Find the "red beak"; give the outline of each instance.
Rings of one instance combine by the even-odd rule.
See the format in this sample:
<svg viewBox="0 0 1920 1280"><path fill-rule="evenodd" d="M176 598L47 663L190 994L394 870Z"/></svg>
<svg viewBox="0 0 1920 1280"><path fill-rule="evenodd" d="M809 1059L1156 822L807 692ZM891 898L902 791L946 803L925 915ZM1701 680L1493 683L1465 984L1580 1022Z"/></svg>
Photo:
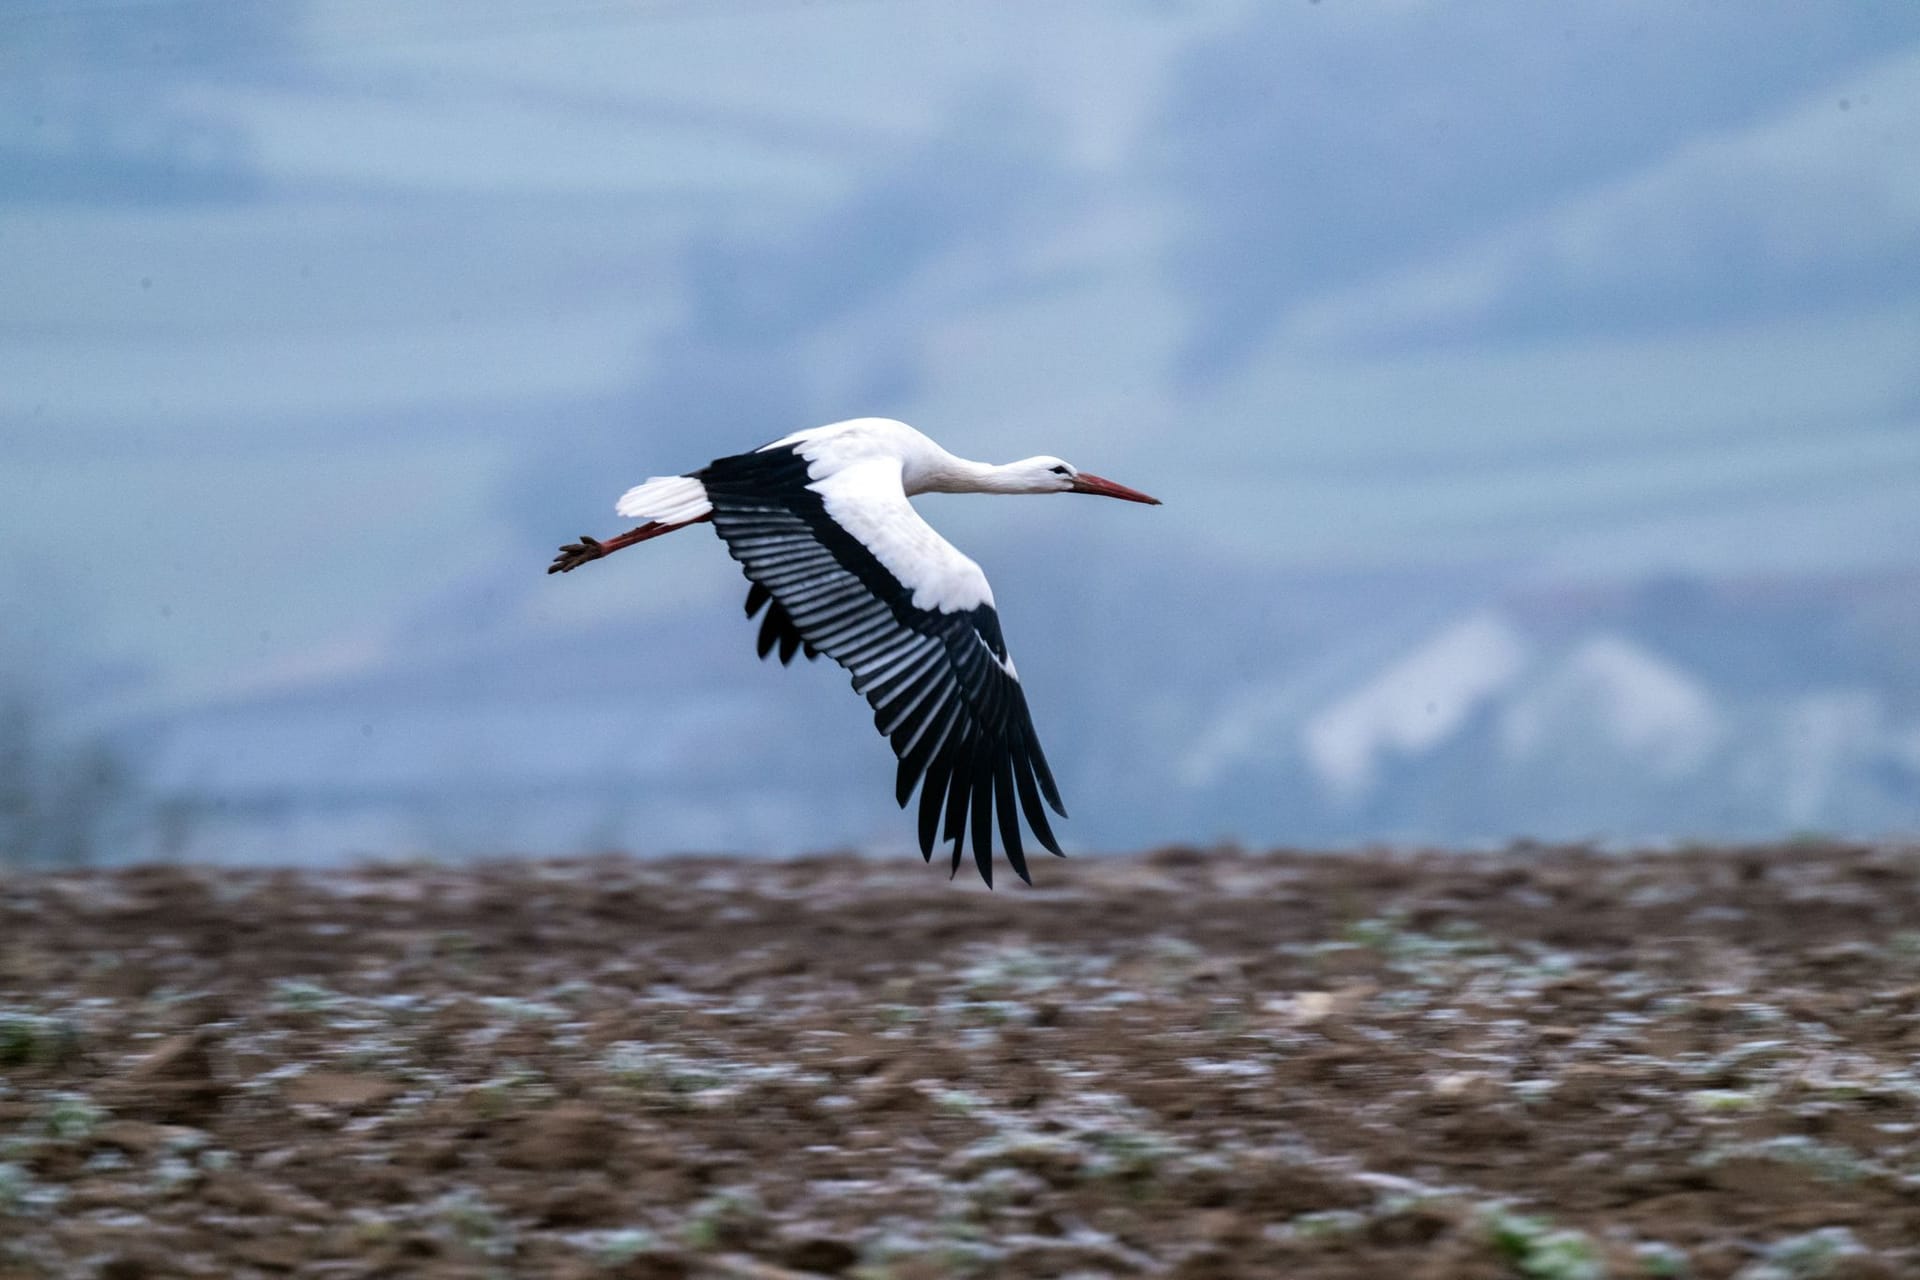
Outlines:
<svg viewBox="0 0 1920 1280"><path fill-rule="evenodd" d="M1073 479L1072 492L1101 495L1151 505L1160 505L1159 500L1143 493L1090 473L1080 472Z"/></svg>

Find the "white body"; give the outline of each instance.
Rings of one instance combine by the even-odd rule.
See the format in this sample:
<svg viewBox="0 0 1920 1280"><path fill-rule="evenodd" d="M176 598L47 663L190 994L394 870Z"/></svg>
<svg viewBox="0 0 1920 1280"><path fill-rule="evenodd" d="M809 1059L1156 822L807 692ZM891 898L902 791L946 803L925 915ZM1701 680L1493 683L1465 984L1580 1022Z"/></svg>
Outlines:
<svg viewBox="0 0 1920 1280"><path fill-rule="evenodd" d="M808 463L809 487L820 494L831 517L862 543L912 593L915 607L949 613L993 603L992 591L982 570L923 520L908 500L911 495L929 492L1062 492L1068 481L1052 469L1066 465L1047 457L998 467L958 458L906 423L884 418L861 418L800 431L762 447L762 451L793 447ZM615 509L623 517L674 525L704 518L712 511L703 485L696 477L656 477L624 493Z"/></svg>

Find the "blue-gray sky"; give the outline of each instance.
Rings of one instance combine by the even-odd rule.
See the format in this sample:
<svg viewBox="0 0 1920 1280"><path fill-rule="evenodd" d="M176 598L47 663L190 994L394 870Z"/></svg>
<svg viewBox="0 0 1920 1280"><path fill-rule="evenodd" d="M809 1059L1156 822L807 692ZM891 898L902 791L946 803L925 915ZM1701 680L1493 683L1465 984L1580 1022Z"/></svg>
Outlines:
<svg viewBox="0 0 1920 1280"><path fill-rule="evenodd" d="M5 1L0 62L0 574L27 609L6 649L19 671L66 672L89 716L123 722L381 672L429 645L557 643L618 624L641 654L656 623L729 615L739 584L712 545L661 545L647 563L551 583L537 572L552 543L614 528L610 500L627 485L824 420L875 412L908 418L960 452L995 460L1050 451L1163 496L1158 512L939 501L935 522L1014 585L1007 627L1017 650L1059 600L1106 583L1107 644L1127 643L1131 558L1280 573L1444 573L1526 590L1686 573L1737 580L1913 570L1920 532L1920 10L1908 4L1120 3L570 0L566 3ZM1227 611L1189 626L1250 626Z"/></svg>

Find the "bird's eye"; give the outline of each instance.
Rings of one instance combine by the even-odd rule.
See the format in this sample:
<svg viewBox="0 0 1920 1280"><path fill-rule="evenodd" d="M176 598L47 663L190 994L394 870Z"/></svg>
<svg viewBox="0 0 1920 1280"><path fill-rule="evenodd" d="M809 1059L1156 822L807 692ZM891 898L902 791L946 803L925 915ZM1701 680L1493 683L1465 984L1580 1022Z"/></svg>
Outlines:
<svg viewBox="0 0 1920 1280"><path fill-rule="evenodd" d="M1050 468L1052 473L1063 476L1069 476L1071 473L1069 468L1065 465L1056 465Z"/></svg>

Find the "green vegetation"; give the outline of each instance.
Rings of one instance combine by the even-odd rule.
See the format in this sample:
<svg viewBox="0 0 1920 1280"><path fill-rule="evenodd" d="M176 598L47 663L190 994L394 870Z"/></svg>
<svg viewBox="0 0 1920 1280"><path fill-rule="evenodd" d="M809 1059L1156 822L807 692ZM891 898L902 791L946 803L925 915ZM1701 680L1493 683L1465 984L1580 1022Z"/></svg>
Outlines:
<svg viewBox="0 0 1920 1280"><path fill-rule="evenodd" d="M1487 1228L1494 1247L1528 1280L1605 1280L1604 1261L1591 1239L1582 1232L1554 1228L1546 1219L1496 1210L1486 1216Z"/></svg>
<svg viewBox="0 0 1920 1280"><path fill-rule="evenodd" d="M76 1141L86 1139L105 1118L106 1113L83 1095L75 1093L56 1093L51 1099L43 1118L44 1129L51 1138L62 1141Z"/></svg>
<svg viewBox="0 0 1920 1280"><path fill-rule="evenodd" d="M441 1196L431 1207L432 1216L443 1234L467 1249L490 1258L506 1258L514 1252L515 1240L512 1225L476 1190L464 1187Z"/></svg>
<svg viewBox="0 0 1920 1280"><path fill-rule="evenodd" d="M1829 1227L1779 1241L1770 1246L1763 1257L1738 1273L1736 1280L1822 1280L1836 1272L1836 1264L1847 1258L1863 1256L1866 1252L1848 1228Z"/></svg>
<svg viewBox="0 0 1920 1280"><path fill-rule="evenodd" d="M751 1188L739 1187L713 1193L694 1205L680 1233L689 1247L704 1252L743 1243L760 1230L766 1218L766 1212L758 1195Z"/></svg>
<svg viewBox="0 0 1920 1280"><path fill-rule="evenodd" d="M52 1067L71 1061L79 1051L80 1035L74 1024L63 1019L35 1014L21 1010L0 1008L0 1068L33 1066Z"/></svg>

